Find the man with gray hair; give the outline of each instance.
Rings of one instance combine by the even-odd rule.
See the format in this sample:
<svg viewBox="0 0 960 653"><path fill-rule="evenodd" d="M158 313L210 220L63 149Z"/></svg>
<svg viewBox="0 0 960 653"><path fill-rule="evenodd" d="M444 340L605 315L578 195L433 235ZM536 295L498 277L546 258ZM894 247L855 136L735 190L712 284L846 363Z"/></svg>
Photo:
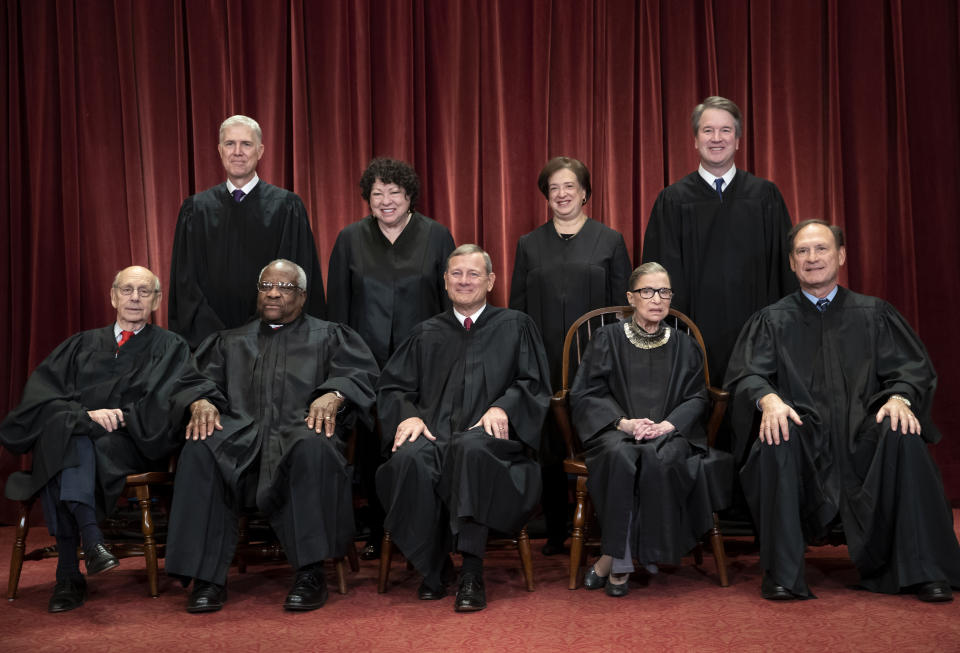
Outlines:
<svg viewBox="0 0 960 653"><path fill-rule="evenodd" d="M705 341L711 379L723 379L730 353L744 322L757 310L777 300L797 287L788 264L786 237L792 223L783 199L775 184L736 167L734 161L743 131L741 111L736 104L726 98L711 96L694 108L691 119L695 147L700 157L699 169L661 191L653 207L644 237L643 262L658 261L668 270L674 290L673 308L685 313L698 324Z"/></svg>
<svg viewBox="0 0 960 653"><path fill-rule="evenodd" d="M356 418L369 423L378 369L374 357L360 336L348 327L302 314L308 295L307 276L302 267L281 258L268 264L261 272L256 289L259 318L239 328L218 332L203 342L195 354L199 370L215 384L215 391L195 395L176 476L165 566L168 573L195 583L187 604L188 613L219 611L226 599L226 576L238 542L237 521L240 511L252 507L266 513L290 563L297 572L295 582L283 604L287 610L304 611L322 607L328 595L322 565L325 559L344 556L354 533L350 478L345 457L348 434Z"/></svg>
<svg viewBox="0 0 960 653"><path fill-rule="evenodd" d="M128 474L167 468L169 456L179 448L180 440L174 435L190 394L212 391L213 385L195 373L186 341L175 334L147 323L151 314L161 302L160 280L149 269L134 265L118 272L109 294L117 315L113 325L78 333L59 345L33 372L26 385L21 402L0 425L0 443L16 454L32 453L32 471L11 474L5 491L9 499L28 501L39 495L49 530L56 538L58 555L56 585L48 606L50 612L65 612L83 605L87 595L86 581L79 568L77 549L82 546L88 576L114 569L119 563L106 547L98 522L115 508Z"/></svg>
<svg viewBox="0 0 960 653"><path fill-rule="evenodd" d="M315 317L325 317L322 275L313 235L305 207L298 195L262 181L256 173L257 166L264 153L261 128L254 119L235 114L220 125L218 150L227 176L226 182L187 198L181 206L173 247L168 311L170 329L182 335L194 350L212 332L242 326L255 316L256 303L246 288L253 284L259 267L276 258L286 258L303 266L312 291L304 310Z"/></svg>

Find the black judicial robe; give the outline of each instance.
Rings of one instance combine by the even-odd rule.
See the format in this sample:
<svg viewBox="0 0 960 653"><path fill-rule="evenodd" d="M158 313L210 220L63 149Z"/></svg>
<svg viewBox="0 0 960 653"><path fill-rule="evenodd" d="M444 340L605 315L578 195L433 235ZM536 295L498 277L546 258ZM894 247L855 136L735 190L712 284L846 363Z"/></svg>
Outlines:
<svg viewBox="0 0 960 653"><path fill-rule="evenodd" d="M358 332L371 349L381 368L393 352L407 337L418 323L443 311L450 305L444 286L443 276L447 258L454 248L454 241L447 228L419 213L415 213L393 244L384 236L375 217L369 216L344 228L338 236L329 261L327 283L328 319L350 326Z"/></svg>
<svg viewBox="0 0 960 653"><path fill-rule="evenodd" d="M207 339L196 352L197 364L201 372L216 384L219 393L208 398L220 409L223 428L200 442L210 449L228 486L235 489L242 473L259 457L257 506L264 507L283 457L302 439L319 436L304 423L311 401L328 392L339 391L344 395L351 412L348 419L337 419L336 434L340 451L344 453L352 419L357 417L369 424L378 369L369 349L358 335L348 327L302 314L292 322L275 330L258 319L240 328L218 333Z"/></svg>
<svg viewBox="0 0 960 653"><path fill-rule="evenodd" d="M219 330L237 328L256 316L256 283L261 269L273 259L284 258L299 264L306 272L309 293L304 311L317 317L325 317L325 305L321 270L313 235L304 205L296 194L260 180L242 202L235 202L224 183L187 198L181 207L174 239L168 304L170 329L184 337L194 350L206 337Z"/></svg>
<svg viewBox="0 0 960 653"><path fill-rule="evenodd" d="M9 477L5 495L12 500L26 500L33 496L65 467L70 466L68 442L73 435L87 436L94 442L97 469L98 509L108 515L115 505L127 474L145 471L153 462L166 469L166 459L178 449L182 442L181 424L188 398L212 390L212 384L198 375L191 362L189 348L181 336L149 324L122 347L117 347L113 325L76 334L59 345L34 371L27 382L20 405L8 414L0 427L0 443L16 454L33 453L32 472L16 472ZM110 434L86 415L89 410L118 407L124 411L125 425Z"/></svg>
<svg viewBox="0 0 960 653"><path fill-rule="evenodd" d="M712 525L712 513L728 505L733 472L732 457L720 452L708 452L704 421L709 402L703 376L703 358L699 345L687 334L672 330L666 344L652 349L640 349L627 340L623 321L600 328L591 339L569 393L574 427L584 444L589 476L588 487L601 521L604 552L622 558L629 515L632 511L631 553L641 561L676 563ZM640 444L629 435L611 427L620 416L671 422L676 431Z"/></svg>
<svg viewBox="0 0 960 653"><path fill-rule="evenodd" d="M661 191L653 207L643 242L643 262L660 262L668 271L674 293L672 307L688 315L698 324L705 341L711 379L723 379L730 354L742 326L754 312L776 301L798 287L789 266L787 235L791 227L790 216L776 184L739 169L722 197L696 171Z"/></svg>
<svg viewBox="0 0 960 653"><path fill-rule="evenodd" d="M550 368L552 390L560 390L563 342L570 325L583 314L596 308L624 304L628 280L632 270L624 239L620 233L592 219L587 219L580 231L571 239L564 239L557 232L552 220L520 238L518 242L511 285L509 307L531 315L541 332Z"/></svg>
<svg viewBox="0 0 960 653"><path fill-rule="evenodd" d="M737 451L743 452L753 443L740 477L760 532L762 564L775 566L772 559L764 560L764 524L775 525L778 512L797 511L796 506L761 501L774 495L769 481L761 484L760 448L772 446L758 443L753 427L757 401L772 391L796 410L804 426L791 425L791 445L800 448L801 484L798 497L802 533L788 533L798 540L815 541L825 535L831 521L839 512L852 560L858 565L863 586L875 591L896 592L904 585L899 581L923 572L917 568L932 565L940 570L925 581L947 579L955 586L960 582L960 552L952 527L952 517L936 465L925 446L917 458L897 457L898 441L918 438L889 431L887 420L877 425L875 415L892 394L907 396L922 427L922 441L935 444L942 437L930 417L937 378L924 346L902 316L888 302L841 288L823 314L799 291L762 310L746 324L731 357L726 383L734 392L732 420ZM802 575L801 569L776 571L787 576L775 581L802 595L808 594ZM926 550L918 553L913 549L919 532ZM909 552L900 547L901 537L909 543ZM784 536L779 532L767 535L771 538ZM909 492L908 508L902 505Z"/></svg>

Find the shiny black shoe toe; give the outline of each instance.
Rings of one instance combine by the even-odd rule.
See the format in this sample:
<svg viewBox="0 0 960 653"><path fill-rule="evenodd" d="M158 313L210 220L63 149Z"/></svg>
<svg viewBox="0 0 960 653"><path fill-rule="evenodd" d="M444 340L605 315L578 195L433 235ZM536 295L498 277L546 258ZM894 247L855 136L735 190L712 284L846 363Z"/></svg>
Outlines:
<svg viewBox="0 0 960 653"><path fill-rule="evenodd" d="M944 581L934 581L920 585L917 591L917 596L920 601L927 602L945 602L952 601L953 597L952 590L949 584Z"/></svg>
<svg viewBox="0 0 960 653"><path fill-rule="evenodd" d="M594 590L603 588L607 584L608 576L599 576L592 565L591 566L584 576L584 587L588 590Z"/></svg>
<svg viewBox="0 0 960 653"><path fill-rule="evenodd" d="M775 601L793 600L799 598L783 586L775 583L771 577L766 573L764 573L761 588L761 594L763 599Z"/></svg>
<svg viewBox="0 0 960 653"><path fill-rule="evenodd" d="M309 611L322 608L328 598L328 591L322 569L306 571L299 571L294 584L286 598L283 607L289 611Z"/></svg>
<svg viewBox="0 0 960 653"><path fill-rule="evenodd" d="M485 592L483 580L479 577L472 573L467 573L462 576L459 588L457 593L454 607L456 612L473 612L483 610L486 606Z"/></svg>
<svg viewBox="0 0 960 653"><path fill-rule="evenodd" d="M426 601L439 600L447 596L447 592L446 587L441 587L437 589L431 587L424 582L422 582L417 591L418 599Z"/></svg>
<svg viewBox="0 0 960 653"><path fill-rule="evenodd" d="M119 560L101 543L99 543L89 549L84 551L84 555L87 575L94 575L114 568L119 565Z"/></svg>
<svg viewBox="0 0 960 653"><path fill-rule="evenodd" d="M195 580L193 590L188 600L186 609L188 613L202 613L219 611L222 608L227 597L227 592L226 587L222 587L210 582L199 580Z"/></svg>
<svg viewBox="0 0 960 653"><path fill-rule="evenodd" d="M87 596L87 587L85 579L81 576L77 576L58 581L55 586L53 594L48 605L48 611L52 613L67 612L83 605Z"/></svg>
<svg viewBox="0 0 960 653"><path fill-rule="evenodd" d="M360 551L359 558L365 560L378 560L381 556L381 546L378 544L367 543Z"/></svg>
<svg viewBox="0 0 960 653"><path fill-rule="evenodd" d="M607 596L618 598L623 597L629 594L629 582L628 580L620 584L616 584L612 582L607 582L604 589Z"/></svg>

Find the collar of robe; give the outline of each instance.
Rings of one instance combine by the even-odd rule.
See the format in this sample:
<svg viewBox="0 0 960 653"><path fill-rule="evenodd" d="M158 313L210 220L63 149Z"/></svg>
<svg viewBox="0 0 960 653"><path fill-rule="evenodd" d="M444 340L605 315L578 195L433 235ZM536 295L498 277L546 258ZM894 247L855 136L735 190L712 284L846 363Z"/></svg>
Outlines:
<svg viewBox="0 0 960 653"><path fill-rule="evenodd" d="M625 335L629 342L639 349L654 349L663 346L669 341L672 329L661 322L658 329L653 333L649 333L637 326L633 319L623 321Z"/></svg>

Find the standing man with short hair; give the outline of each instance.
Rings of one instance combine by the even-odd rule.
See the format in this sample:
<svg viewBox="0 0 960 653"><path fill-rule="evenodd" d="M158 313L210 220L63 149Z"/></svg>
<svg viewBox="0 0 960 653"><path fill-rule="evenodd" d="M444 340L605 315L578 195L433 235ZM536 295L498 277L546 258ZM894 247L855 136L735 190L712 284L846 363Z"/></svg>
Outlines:
<svg viewBox="0 0 960 653"><path fill-rule="evenodd" d="M736 167L734 161L742 134L742 115L736 104L726 98L711 96L694 108L691 118L695 147L700 157L699 169L661 191L653 207L643 242L643 262L658 261L668 270L674 289L673 307L689 316L698 324L705 341L711 379L723 380L730 353L742 326L755 311L777 300L797 287L789 268L785 240L792 223L783 199L775 184Z"/></svg>
<svg viewBox="0 0 960 653"><path fill-rule="evenodd" d="M227 176L226 182L187 198L181 206L173 247L169 304L169 328L182 335L194 350L206 336L219 330L238 327L253 319L256 313L255 299L247 289L256 282L259 270L269 261L279 258L289 259L305 269L312 293L304 311L320 318L326 316L321 269L306 209L298 195L262 181L255 172L264 152L261 128L254 119L235 114L220 125L218 150Z"/></svg>

